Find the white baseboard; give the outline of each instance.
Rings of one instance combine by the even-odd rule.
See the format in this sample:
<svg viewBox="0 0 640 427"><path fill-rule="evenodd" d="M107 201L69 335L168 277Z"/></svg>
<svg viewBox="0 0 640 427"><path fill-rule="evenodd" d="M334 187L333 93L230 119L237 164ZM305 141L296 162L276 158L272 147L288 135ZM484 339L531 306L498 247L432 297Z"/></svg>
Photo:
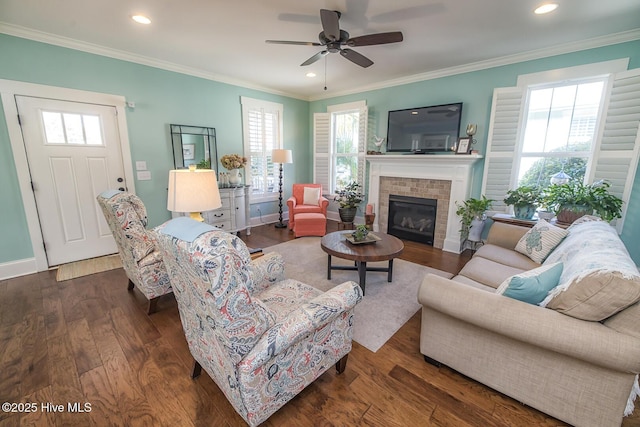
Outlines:
<svg viewBox="0 0 640 427"><path fill-rule="evenodd" d="M251 217L250 221L251 227L262 225L275 223L279 221L279 213L273 213L275 214L262 215L262 217ZM338 212L327 211L327 220L335 221L340 223L340 218ZM354 221L357 223L365 223L364 217L360 216L356 216ZM288 213L283 213L283 221L288 221Z"/></svg>
<svg viewBox="0 0 640 427"><path fill-rule="evenodd" d="M35 257L26 259L18 260L0 264L0 280L10 279L11 278L30 274L37 273L37 266Z"/></svg>
<svg viewBox="0 0 640 427"><path fill-rule="evenodd" d="M250 217L250 225L253 227L267 224L271 224L275 223L279 221L279 213L275 213L273 214L269 214L256 217ZM283 213L283 221L288 221L288 213Z"/></svg>

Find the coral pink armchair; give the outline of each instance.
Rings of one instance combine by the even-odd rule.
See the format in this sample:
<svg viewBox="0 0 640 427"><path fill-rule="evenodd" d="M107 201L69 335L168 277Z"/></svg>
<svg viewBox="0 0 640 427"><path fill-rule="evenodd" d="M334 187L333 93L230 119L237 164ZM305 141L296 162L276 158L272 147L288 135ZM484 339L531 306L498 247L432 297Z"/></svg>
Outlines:
<svg viewBox="0 0 640 427"><path fill-rule="evenodd" d="M293 184L292 192L292 196L287 200L287 204L289 213L289 220L288 224L290 229L294 229L295 213L321 213L326 217L329 200L322 196L322 188L321 184ZM320 190L318 204L303 204L304 198L304 187L317 188Z"/></svg>

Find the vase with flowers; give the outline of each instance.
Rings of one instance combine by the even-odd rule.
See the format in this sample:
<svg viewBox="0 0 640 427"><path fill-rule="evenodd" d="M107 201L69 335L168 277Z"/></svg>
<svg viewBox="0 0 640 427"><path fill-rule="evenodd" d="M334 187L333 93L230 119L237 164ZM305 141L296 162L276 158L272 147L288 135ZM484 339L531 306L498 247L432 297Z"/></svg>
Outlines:
<svg viewBox="0 0 640 427"><path fill-rule="evenodd" d="M221 157L220 161L223 166L229 171L229 183L235 186L241 184L241 180L240 169L245 167L247 163L247 158L241 156L237 154L229 154Z"/></svg>

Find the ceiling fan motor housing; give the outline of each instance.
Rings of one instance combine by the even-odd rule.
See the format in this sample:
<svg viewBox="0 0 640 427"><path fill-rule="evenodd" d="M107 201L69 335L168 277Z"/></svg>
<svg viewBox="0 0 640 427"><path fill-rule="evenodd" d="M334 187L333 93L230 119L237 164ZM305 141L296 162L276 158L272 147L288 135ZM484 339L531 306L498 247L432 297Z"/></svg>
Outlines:
<svg viewBox="0 0 640 427"><path fill-rule="evenodd" d="M334 53L339 51L341 45L346 44L350 37L348 32L344 30L340 30L340 40L333 41L327 37L325 35L324 31L320 32L318 36L319 40L321 44L327 46L327 51Z"/></svg>

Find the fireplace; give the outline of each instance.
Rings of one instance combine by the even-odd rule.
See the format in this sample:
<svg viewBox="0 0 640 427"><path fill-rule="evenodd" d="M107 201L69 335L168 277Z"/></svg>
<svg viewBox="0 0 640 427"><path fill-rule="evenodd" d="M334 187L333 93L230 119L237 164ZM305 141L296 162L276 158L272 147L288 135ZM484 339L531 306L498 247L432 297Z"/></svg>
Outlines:
<svg viewBox="0 0 640 427"><path fill-rule="evenodd" d="M478 167L483 156L477 154L463 155L387 155L371 155L366 157L369 165L368 203L373 204L378 214L373 225L375 231L387 232L388 218L388 195L393 194L408 196L437 199L437 207L433 246L450 252L461 253L460 220L456 214L456 202L461 202L469 198Z"/></svg>
<svg viewBox="0 0 640 427"><path fill-rule="evenodd" d="M400 238L427 244L433 246L434 242L434 233L436 220L437 200L433 199L397 195L391 194L389 197L389 207L387 233Z"/></svg>

